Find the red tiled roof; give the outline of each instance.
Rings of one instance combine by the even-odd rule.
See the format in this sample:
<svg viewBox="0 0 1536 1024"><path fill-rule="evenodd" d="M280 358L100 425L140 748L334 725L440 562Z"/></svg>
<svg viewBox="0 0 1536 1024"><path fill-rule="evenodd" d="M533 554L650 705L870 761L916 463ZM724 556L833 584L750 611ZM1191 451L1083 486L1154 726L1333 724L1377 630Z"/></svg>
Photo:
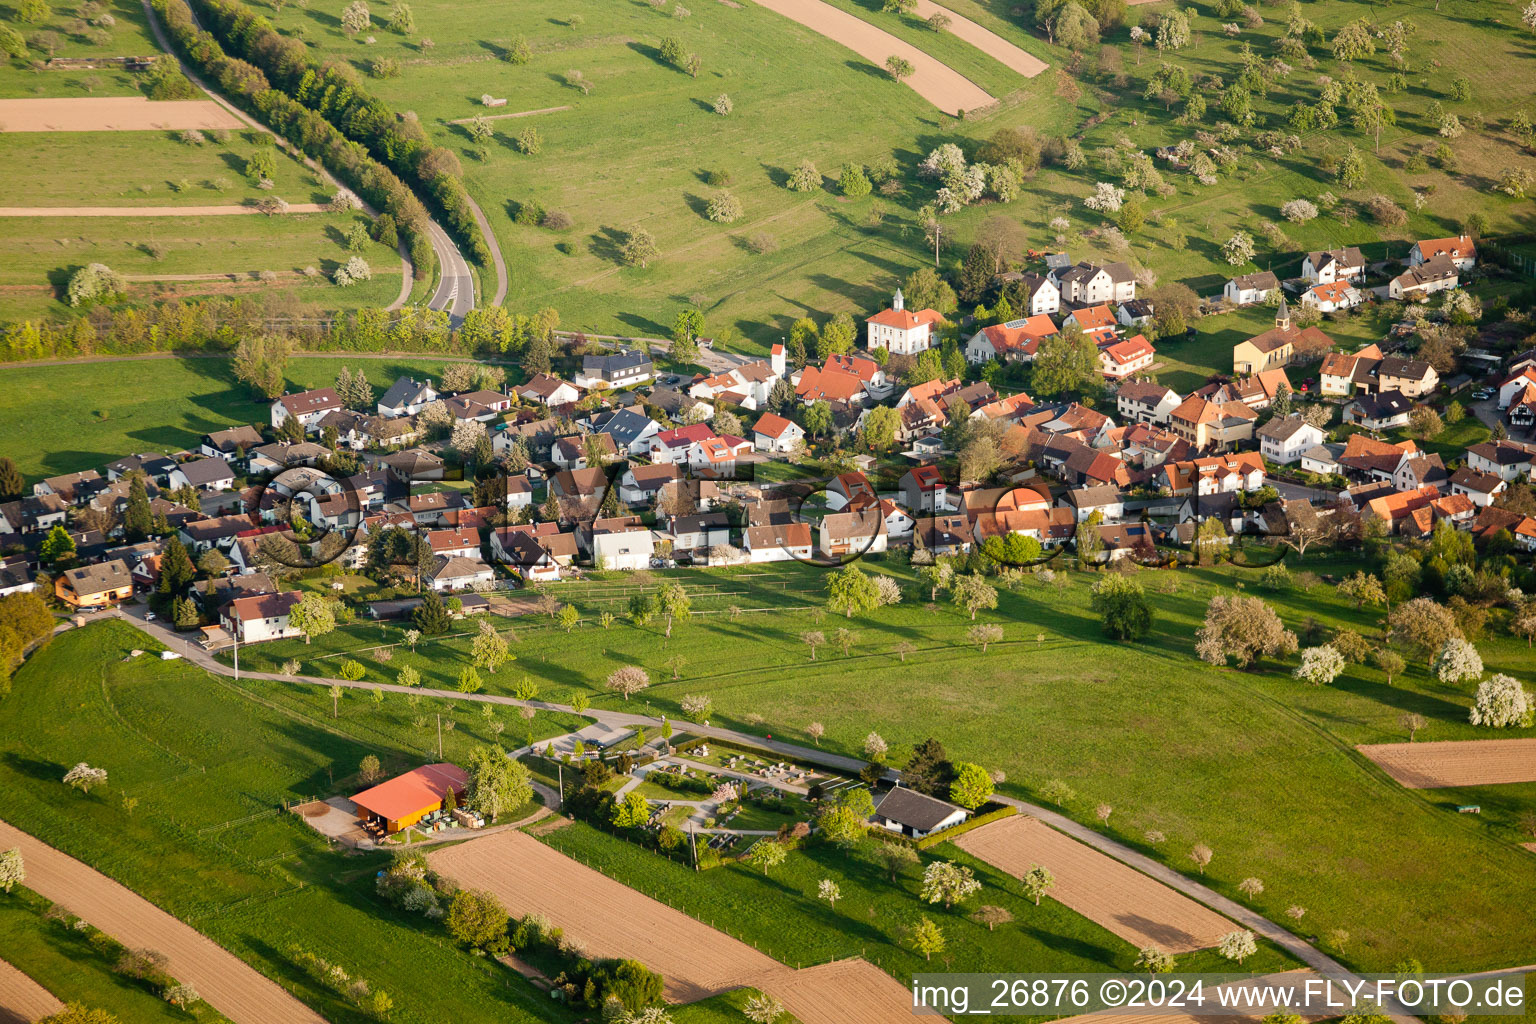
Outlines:
<svg viewBox="0 0 1536 1024"><path fill-rule="evenodd" d="M450 786L458 794L464 793L468 784L467 775L462 769L452 763L437 763L418 768L361 792L351 799L354 804L386 820L400 820L431 810L441 804Z"/></svg>
<svg viewBox="0 0 1536 1024"><path fill-rule="evenodd" d="M918 311L886 309L868 318L868 322L903 330L910 330L923 325L931 325L941 322L943 318L939 312L930 308L926 308Z"/></svg>

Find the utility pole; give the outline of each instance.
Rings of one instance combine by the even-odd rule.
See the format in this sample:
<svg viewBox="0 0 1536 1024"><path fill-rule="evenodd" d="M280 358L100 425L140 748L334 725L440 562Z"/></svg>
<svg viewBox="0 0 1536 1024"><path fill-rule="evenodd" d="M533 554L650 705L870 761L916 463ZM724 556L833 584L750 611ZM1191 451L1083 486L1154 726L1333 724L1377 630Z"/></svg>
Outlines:
<svg viewBox="0 0 1536 1024"><path fill-rule="evenodd" d="M238 624L236 624L234 638L234 679L237 683L239 679L238 646Z"/></svg>
<svg viewBox="0 0 1536 1024"><path fill-rule="evenodd" d="M563 805L563 763L557 763L558 781L558 794L559 802Z"/></svg>
<svg viewBox="0 0 1536 1024"><path fill-rule="evenodd" d="M442 748L442 738L441 713L436 713L437 723L438 756L441 761L443 755Z"/></svg>
<svg viewBox="0 0 1536 1024"><path fill-rule="evenodd" d="M698 872L698 858L696 844L696 837L695 824L691 818L689 819L690 828L689 832L690 846L694 870Z"/></svg>

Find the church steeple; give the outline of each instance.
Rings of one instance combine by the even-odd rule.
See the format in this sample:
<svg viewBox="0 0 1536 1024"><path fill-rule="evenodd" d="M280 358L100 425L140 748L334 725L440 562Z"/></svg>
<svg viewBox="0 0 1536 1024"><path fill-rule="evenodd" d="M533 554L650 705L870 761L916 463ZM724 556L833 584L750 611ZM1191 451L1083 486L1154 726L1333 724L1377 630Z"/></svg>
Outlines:
<svg viewBox="0 0 1536 1024"><path fill-rule="evenodd" d="M1282 294L1277 310L1275 320L1276 328L1282 331L1287 331L1291 329L1292 323L1287 303L1285 298Z"/></svg>
<svg viewBox="0 0 1536 1024"><path fill-rule="evenodd" d="M899 286L893 297L893 302L892 306L893 310L898 311L904 310L904 298Z"/></svg>

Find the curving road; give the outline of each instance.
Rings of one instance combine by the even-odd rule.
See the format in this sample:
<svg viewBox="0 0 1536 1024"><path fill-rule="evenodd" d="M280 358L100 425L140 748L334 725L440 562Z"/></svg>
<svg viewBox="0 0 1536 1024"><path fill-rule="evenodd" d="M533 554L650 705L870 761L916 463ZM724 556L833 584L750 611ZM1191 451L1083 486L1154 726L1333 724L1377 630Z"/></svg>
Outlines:
<svg viewBox="0 0 1536 1024"><path fill-rule="evenodd" d="M469 311L475 307L474 280L473 272L453 241L435 220L429 220L429 234L434 251L438 258L440 273L437 287L428 303L429 309L447 310L452 326L457 327Z"/></svg>

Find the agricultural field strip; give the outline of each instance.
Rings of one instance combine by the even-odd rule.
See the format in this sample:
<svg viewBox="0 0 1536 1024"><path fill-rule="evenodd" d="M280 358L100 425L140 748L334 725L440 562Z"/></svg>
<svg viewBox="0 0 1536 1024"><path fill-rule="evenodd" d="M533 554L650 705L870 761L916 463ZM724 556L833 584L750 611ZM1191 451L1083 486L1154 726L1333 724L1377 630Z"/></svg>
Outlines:
<svg viewBox="0 0 1536 1024"><path fill-rule="evenodd" d="M1403 786L1412 789L1454 788L1509 783L1536 782L1536 738L1379 744L1359 745L1357 749Z"/></svg>
<svg viewBox="0 0 1536 1024"><path fill-rule="evenodd" d="M844 46L883 69L887 58L894 56L907 60L914 70L905 83L926 100L948 114L990 105L995 99L968 79L936 59L884 30L818 0L755 0L759 5L801 24Z"/></svg>
<svg viewBox="0 0 1536 1024"><path fill-rule="evenodd" d="M27 866L29 887L43 897L64 904L83 919L127 946L153 948L169 957L169 971L177 980L192 984L204 1000L237 1024L324 1024L324 1019L263 975L202 934L101 873L0 820L0 848L20 847Z"/></svg>
<svg viewBox="0 0 1536 1024"><path fill-rule="evenodd" d="M64 1008L63 1003L34 979L0 958L0 1024L27 1024L58 1012Z"/></svg>
<svg viewBox="0 0 1536 1024"><path fill-rule="evenodd" d="M952 10L926 0L916 0L915 14L925 19L940 14L951 19L946 31L992 57L1025 77L1034 77L1047 70L1048 66L1045 62L986 28Z"/></svg>
<svg viewBox="0 0 1536 1024"><path fill-rule="evenodd" d="M581 864L521 832L513 831L469 841L428 855L435 869L465 885L494 893L513 915L542 914L596 956L636 958L665 977L669 1001L689 1002L746 985L778 997L803 1024L894 1024L911 1018L906 988L863 960L843 961L798 971L717 930Z"/></svg>
<svg viewBox="0 0 1536 1024"><path fill-rule="evenodd" d="M40 98L0 99L0 132L44 132L238 129L245 126L219 104L211 100L185 100L152 102L145 97L93 97L89 98Z"/></svg>
<svg viewBox="0 0 1536 1024"><path fill-rule="evenodd" d="M66 207L62 208L44 207L0 207L0 217L17 218L78 217L89 218L112 217L170 217L248 215L266 212L254 206L221 205L216 206L110 207ZM288 204L283 214L327 213L327 208L320 203Z"/></svg>
<svg viewBox="0 0 1536 1024"><path fill-rule="evenodd" d="M1031 816L1017 815L991 823L955 838L955 846L1018 878L1037 864L1045 866L1056 878L1050 897L1139 947L1153 945L1169 953L1180 954L1217 945L1222 935L1235 928L1226 918L1134 869L1051 828Z"/></svg>

